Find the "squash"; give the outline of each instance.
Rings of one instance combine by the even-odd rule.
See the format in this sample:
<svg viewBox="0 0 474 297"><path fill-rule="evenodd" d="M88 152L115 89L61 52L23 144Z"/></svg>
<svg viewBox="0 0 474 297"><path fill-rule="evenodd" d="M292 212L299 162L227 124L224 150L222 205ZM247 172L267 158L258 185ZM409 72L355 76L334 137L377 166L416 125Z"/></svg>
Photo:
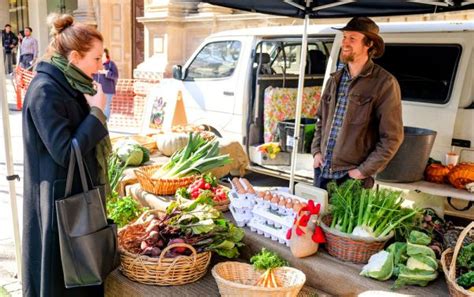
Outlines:
<svg viewBox="0 0 474 297"><path fill-rule="evenodd" d="M164 134L159 134L155 137L158 150L165 156L171 156L175 152L185 147L188 141L188 135L185 133L166 133Z"/></svg>
<svg viewBox="0 0 474 297"><path fill-rule="evenodd" d="M426 168L425 173L425 179L430 182L439 183L441 184L445 182L448 175L452 167L446 166L439 164L434 164L431 164Z"/></svg>
<svg viewBox="0 0 474 297"><path fill-rule="evenodd" d="M465 189L465 186L470 183L474 182L474 163L462 163L457 165L450 171L450 172L447 178L448 178L449 182L455 187L459 189Z"/></svg>

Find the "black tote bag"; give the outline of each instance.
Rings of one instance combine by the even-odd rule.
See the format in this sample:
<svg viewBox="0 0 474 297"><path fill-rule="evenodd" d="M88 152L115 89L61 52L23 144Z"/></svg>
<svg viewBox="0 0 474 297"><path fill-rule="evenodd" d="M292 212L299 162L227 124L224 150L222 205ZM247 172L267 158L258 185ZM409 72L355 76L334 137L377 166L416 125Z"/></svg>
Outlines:
<svg viewBox="0 0 474 297"><path fill-rule="evenodd" d="M113 221L108 221L103 203L105 199L99 188L89 188L88 181L92 181L85 168L77 140L73 138L64 198L55 202L59 237L61 259L66 288L89 286L102 284L108 274L118 267L120 261L117 242L117 228ZM78 165L83 192L71 196L76 160Z"/></svg>

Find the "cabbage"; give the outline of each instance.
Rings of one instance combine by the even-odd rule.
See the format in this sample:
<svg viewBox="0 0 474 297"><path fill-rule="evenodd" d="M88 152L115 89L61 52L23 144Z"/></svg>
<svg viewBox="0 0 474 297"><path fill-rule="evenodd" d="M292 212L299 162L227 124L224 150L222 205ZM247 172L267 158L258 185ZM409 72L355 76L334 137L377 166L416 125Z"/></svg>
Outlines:
<svg viewBox="0 0 474 297"><path fill-rule="evenodd" d="M407 285L414 285L425 286L432 280L436 279L437 275L437 271L430 271L418 269L410 269L401 263L400 268L400 272L398 278L394 284L394 288L398 288Z"/></svg>
<svg viewBox="0 0 474 297"><path fill-rule="evenodd" d="M384 251L380 251L380 252L371 256L368 263L363 268L360 274L361 275L379 280L385 280L389 279L392 275L393 271L393 256L391 253Z"/></svg>
<svg viewBox="0 0 474 297"><path fill-rule="evenodd" d="M410 232L409 236L408 241L413 244L427 245L431 242L431 238L426 234L425 233L414 230Z"/></svg>
<svg viewBox="0 0 474 297"><path fill-rule="evenodd" d="M424 245L414 244L413 244L409 242L407 244L407 253L409 256L420 255L424 255L434 258L432 259L436 259L435 253L434 252L431 248Z"/></svg>
<svg viewBox="0 0 474 297"><path fill-rule="evenodd" d="M412 269L417 269L429 271L433 271L437 270L438 266L438 265L437 261L433 258L425 255L414 255L409 258L407 262L407 268Z"/></svg>

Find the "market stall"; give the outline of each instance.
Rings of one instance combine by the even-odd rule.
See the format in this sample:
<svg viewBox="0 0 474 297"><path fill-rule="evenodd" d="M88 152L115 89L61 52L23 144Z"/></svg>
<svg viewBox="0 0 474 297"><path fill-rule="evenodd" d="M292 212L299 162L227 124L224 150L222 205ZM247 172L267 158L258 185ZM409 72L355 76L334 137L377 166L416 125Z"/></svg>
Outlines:
<svg viewBox="0 0 474 297"><path fill-rule="evenodd" d="M448 295L448 287L437 262L444 250L448 251L458 241L460 228L445 222L433 212L407 206L401 193L386 189L362 189L360 183L352 180L339 186L334 185L329 192L308 186L291 195L286 188L274 188L259 184L255 181L240 177L218 179L211 171L230 162L227 155L219 152L217 143L220 139L199 131L189 134L188 140L168 157L149 145L155 151L145 163L142 157L132 161L134 151L144 151L135 144L115 142L115 150L122 166L134 161L137 166L122 169L120 178L114 179L117 189L122 183L124 197L111 197L116 200L108 204L109 215L120 224L119 241L122 257L121 268L110 276L107 285L107 296L120 296L120 292L128 292L135 296L158 296L174 289L175 284L183 292L206 292L209 296L225 295L226 290L234 291L244 285L245 292L260 292L264 288L274 293L292 290L291 297L306 292L317 291L321 294L352 295L369 291L388 291L396 288L398 293L421 295ZM294 268L283 273L280 267L272 274L243 263L252 261L255 255L262 255L262 248L282 261L269 261ZM124 183L125 171L129 171L136 176ZM254 279L243 281L239 275L252 275L256 271ZM466 243L474 242L474 234L467 232ZM293 283L284 283L285 279L292 279ZM208 158L212 161L198 161ZM223 284L222 277L228 279Z"/></svg>

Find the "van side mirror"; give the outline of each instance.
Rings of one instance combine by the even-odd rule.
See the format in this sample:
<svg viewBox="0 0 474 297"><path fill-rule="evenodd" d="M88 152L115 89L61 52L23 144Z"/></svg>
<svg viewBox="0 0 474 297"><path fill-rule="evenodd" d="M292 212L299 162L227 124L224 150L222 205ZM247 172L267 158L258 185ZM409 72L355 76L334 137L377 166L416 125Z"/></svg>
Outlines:
<svg viewBox="0 0 474 297"><path fill-rule="evenodd" d="M173 78L179 80L183 80L182 73L182 66L180 65L174 65L172 71Z"/></svg>

